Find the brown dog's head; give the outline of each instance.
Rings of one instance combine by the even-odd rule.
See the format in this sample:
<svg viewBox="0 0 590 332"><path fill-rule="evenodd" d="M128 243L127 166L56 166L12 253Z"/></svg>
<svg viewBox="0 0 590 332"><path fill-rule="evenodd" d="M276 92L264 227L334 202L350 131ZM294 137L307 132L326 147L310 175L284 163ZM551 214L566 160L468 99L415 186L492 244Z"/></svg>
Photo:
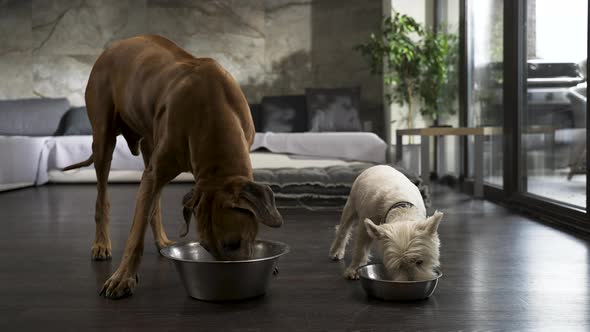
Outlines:
<svg viewBox="0 0 590 332"><path fill-rule="evenodd" d="M271 227L280 227L282 223L282 218L275 206L274 194L269 186L258 184L243 178L233 178L220 187L204 188L198 186L186 195L183 200L184 207L183 211L186 227L180 235L185 236L188 232L191 214L196 217L201 244L211 253L219 259L230 260L238 260L250 257L258 229L258 222Z"/></svg>

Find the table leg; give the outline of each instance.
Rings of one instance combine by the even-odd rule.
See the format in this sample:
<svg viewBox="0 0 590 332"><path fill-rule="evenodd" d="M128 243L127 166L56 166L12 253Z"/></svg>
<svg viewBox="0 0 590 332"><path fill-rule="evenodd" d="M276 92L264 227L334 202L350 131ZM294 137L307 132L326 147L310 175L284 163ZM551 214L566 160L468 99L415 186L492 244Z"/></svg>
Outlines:
<svg viewBox="0 0 590 332"><path fill-rule="evenodd" d="M555 131L552 131L544 136L547 141L546 147L548 144L548 151L545 151L546 156L545 160L546 166L549 170L549 174L553 175L553 171L554 173L556 168L555 163L556 156L555 153Z"/></svg>
<svg viewBox="0 0 590 332"><path fill-rule="evenodd" d="M474 185L473 192L475 197L479 198L483 198L483 169L484 151L483 146L485 136L481 135L475 135L474 138Z"/></svg>
<svg viewBox="0 0 590 332"><path fill-rule="evenodd" d="M400 135L396 135L395 148L395 161L397 162L401 162L402 158L403 144L402 139L404 138Z"/></svg>
<svg viewBox="0 0 590 332"><path fill-rule="evenodd" d="M438 139L437 143L438 147L437 150L438 158L437 169L435 170L440 178L441 177L447 173L446 154L446 141L445 136L440 136Z"/></svg>
<svg viewBox="0 0 590 332"><path fill-rule="evenodd" d="M430 136L421 136L421 157L420 161L421 167L421 177L424 185L430 184Z"/></svg>

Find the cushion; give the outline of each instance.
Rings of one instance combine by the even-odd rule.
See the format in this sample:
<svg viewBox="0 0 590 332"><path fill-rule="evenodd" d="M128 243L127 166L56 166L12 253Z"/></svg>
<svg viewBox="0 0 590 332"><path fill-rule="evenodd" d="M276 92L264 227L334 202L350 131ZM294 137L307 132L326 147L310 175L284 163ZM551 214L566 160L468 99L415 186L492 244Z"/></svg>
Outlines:
<svg viewBox="0 0 590 332"><path fill-rule="evenodd" d="M261 132L261 105L259 104L249 104L249 106L254 125L256 133L257 132Z"/></svg>
<svg viewBox="0 0 590 332"><path fill-rule="evenodd" d="M370 163L358 163L358 164L323 167L293 168L265 169L254 169L254 178L257 182L269 185L273 191L278 205L282 207L291 206L342 207L345 203L355 180L363 171L376 164ZM395 168L401 172L407 177L418 187L426 205L430 206L430 197L428 186L424 185L420 177L412 172L396 165Z"/></svg>
<svg viewBox="0 0 590 332"><path fill-rule="evenodd" d="M306 89L306 96L309 124L309 131L321 132L330 131L362 131L359 113L360 107L360 87L354 88L318 89L320 88Z"/></svg>
<svg viewBox="0 0 590 332"><path fill-rule="evenodd" d="M251 151L263 148L276 153L284 153L325 158L333 158L345 160L373 162L382 163L386 161L386 156L387 144L380 138L376 134L367 132L315 132L293 133L279 133L268 132L264 133L256 133L254 140L251 146Z"/></svg>
<svg viewBox="0 0 590 332"><path fill-rule="evenodd" d="M17 136L51 136L55 134L59 126L60 121L62 117L70 107L68 100L64 98L53 99L47 98L34 98L30 99L0 100L0 135Z"/></svg>
<svg viewBox="0 0 590 332"><path fill-rule="evenodd" d="M263 98L261 104L261 132L303 132L307 130L307 122L306 99L304 95L294 95L292 96L268 96Z"/></svg>
<svg viewBox="0 0 590 332"><path fill-rule="evenodd" d="M87 114L86 107L77 107L71 109L65 113L60 122L59 128L56 135L61 135L65 136L70 135L92 135L92 128Z"/></svg>

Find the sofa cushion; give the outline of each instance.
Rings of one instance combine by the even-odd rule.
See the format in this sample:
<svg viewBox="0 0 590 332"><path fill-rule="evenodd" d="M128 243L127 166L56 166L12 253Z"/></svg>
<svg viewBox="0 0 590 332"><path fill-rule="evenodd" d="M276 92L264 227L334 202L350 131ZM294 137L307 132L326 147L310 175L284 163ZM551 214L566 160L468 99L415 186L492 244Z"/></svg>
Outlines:
<svg viewBox="0 0 590 332"><path fill-rule="evenodd" d="M306 100L304 95L293 95L291 96L268 96L263 98L261 104L261 132L303 132L307 130L307 121Z"/></svg>
<svg viewBox="0 0 590 332"><path fill-rule="evenodd" d="M56 135L60 136L75 135L92 135L92 128L87 114L86 107L76 107L67 111L62 118L59 125Z"/></svg>
<svg viewBox="0 0 590 332"><path fill-rule="evenodd" d="M360 87L355 88L320 88L306 89L306 96L309 124L309 131L319 132L334 131L362 131L359 113L360 107Z"/></svg>
<svg viewBox="0 0 590 332"><path fill-rule="evenodd" d="M64 98L53 99L47 98L38 98L34 99L0 100L0 135L17 136L51 136L56 133L61 119L70 106L68 100Z"/></svg>

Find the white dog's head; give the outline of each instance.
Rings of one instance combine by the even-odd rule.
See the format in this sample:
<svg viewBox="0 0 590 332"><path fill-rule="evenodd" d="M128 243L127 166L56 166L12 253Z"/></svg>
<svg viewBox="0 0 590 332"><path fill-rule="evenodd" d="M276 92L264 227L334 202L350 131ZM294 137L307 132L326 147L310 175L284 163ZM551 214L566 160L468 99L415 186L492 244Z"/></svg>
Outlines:
<svg viewBox="0 0 590 332"><path fill-rule="evenodd" d="M439 266L439 249L440 243L437 231L438 227L443 216L443 213L436 211L433 215L420 222L410 221L400 221L379 225L374 224L369 218L365 219L364 223L369 236L375 240L377 249L382 256L383 262L392 280L401 281L428 280L435 277L434 269Z"/></svg>

